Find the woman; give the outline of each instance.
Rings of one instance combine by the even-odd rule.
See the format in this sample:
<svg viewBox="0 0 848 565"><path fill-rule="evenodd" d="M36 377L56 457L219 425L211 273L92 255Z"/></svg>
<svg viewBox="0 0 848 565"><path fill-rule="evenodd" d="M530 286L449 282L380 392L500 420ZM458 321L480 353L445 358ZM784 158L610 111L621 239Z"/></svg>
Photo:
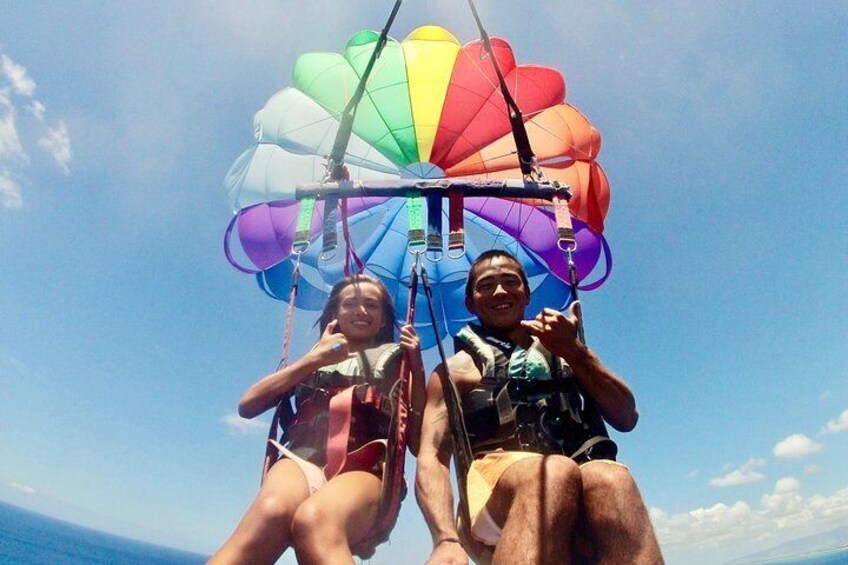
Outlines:
<svg viewBox="0 0 848 565"><path fill-rule="evenodd" d="M250 419L277 405L282 397L294 389L298 411L293 421L287 426L288 446L279 446L281 456L270 469L257 496L231 537L209 562L215 565L227 563L273 563L289 546L294 546L298 563L353 563L353 552L367 557L373 550L372 527L378 517L390 404L374 401L388 399L399 376L400 357L405 353L412 373L412 391L408 425L409 447L416 454L421 414L425 398L424 373L418 336L410 325L402 327L399 347L394 344L394 307L386 288L376 279L361 274L350 276L335 285L318 323L322 336L310 352L294 363L261 379L246 392L239 404L240 416ZM328 407L349 406L350 437L341 451L343 465L339 464L339 449L328 448L328 429L339 430L337 411ZM343 390L352 394L337 394Z"/></svg>

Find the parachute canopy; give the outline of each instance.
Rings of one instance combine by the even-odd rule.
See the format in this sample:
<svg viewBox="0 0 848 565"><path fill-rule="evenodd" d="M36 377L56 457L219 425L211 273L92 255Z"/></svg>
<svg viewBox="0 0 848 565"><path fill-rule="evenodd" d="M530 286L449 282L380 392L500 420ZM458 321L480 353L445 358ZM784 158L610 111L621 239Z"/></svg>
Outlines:
<svg viewBox="0 0 848 565"><path fill-rule="evenodd" d="M427 25L412 32L402 43L389 38L371 73L353 123L353 132L344 158L351 180L374 181L408 178L522 179L509 117L492 61L480 40L462 46L445 28ZM238 238L245 255L253 263L260 286L273 297L288 300L292 270L292 247L299 206L294 194L296 185L325 179L327 155L331 152L341 117L373 52L379 34L366 30L353 36L342 53L307 53L295 63L291 87L278 91L254 117L255 145L238 157L225 178L225 188L235 213ZM584 281L605 254L606 272L586 289L596 287L608 276L611 258L602 234L609 205L609 183L596 159L601 145L600 134L580 111L564 102L566 87L561 73L543 66L517 65L509 43L492 37L492 50L511 94L523 114L529 140L546 178L571 186L570 209L577 247L573 255L579 280ZM478 254L490 248L505 248L517 256L526 270L532 286L531 312L544 306L564 308L569 298L567 261L557 244L557 228L551 203L545 200L465 196L466 253L459 258L446 256L427 265L444 331L454 333L471 317L464 308L464 283L469 265ZM403 198L353 197L347 201L351 239L368 272L381 278L395 297L396 304L404 304L412 256L407 251L407 219ZM302 254L298 307L320 310L331 285L343 276L342 258L321 259L318 244ZM317 203L310 239L320 239L323 227L323 202ZM424 345L434 343L422 323Z"/></svg>

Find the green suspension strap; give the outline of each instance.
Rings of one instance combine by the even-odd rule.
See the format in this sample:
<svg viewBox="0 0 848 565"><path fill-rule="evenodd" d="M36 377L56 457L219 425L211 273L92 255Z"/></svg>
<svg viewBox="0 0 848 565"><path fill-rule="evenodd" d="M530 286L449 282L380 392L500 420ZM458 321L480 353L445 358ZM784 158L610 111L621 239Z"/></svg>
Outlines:
<svg viewBox="0 0 848 565"><path fill-rule="evenodd" d="M312 196L308 196L300 200L299 208L294 239L292 245L292 251L299 254L305 252L310 245L310 241L311 229L316 201L316 197Z"/></svg>
<svg viewBox="0 0 848 565"><path fill-rule="evenodd" d="M408 246L411 252L415 253L417 249L425 245L425 231L423 207L423 197L419 191L410 191L406 197L406 207L408 219Z"/></svg>

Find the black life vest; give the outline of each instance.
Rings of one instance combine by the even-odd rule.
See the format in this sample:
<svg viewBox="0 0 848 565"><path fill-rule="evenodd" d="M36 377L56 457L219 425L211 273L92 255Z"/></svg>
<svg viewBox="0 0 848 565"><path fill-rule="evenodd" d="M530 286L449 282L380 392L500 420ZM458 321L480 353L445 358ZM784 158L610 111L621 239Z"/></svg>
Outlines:
<svg viewBox="0 0 848 565"><path fill-rule="evenodd" d="M482 378L479 384L462 398L464 416L470 444L475 458L499 449L566 455L579 462L595 459L615 459L618 447L609 437L599 411L586 409L571 368L561 359L552 355L534 337L532 346L525 350L476 324L469 324L455 336L455 350L467 352L481 369Z"/></svg>
<svg viewBox="0 0 848 565"><path fill-rule="evenodd" d="M397 344L388 343L381 346L360 352L353 357L336 365L321 368L294 389L296 412L281 424L284 433L279 442L286 444L291 451L317 465L322 466L326 463L325 443L328 433L330 398L348 388L354 386L353 405L348 446L351 452L371 441L388 437L391 425L392 401L395 385L397 381L402 350Z"/></svg>

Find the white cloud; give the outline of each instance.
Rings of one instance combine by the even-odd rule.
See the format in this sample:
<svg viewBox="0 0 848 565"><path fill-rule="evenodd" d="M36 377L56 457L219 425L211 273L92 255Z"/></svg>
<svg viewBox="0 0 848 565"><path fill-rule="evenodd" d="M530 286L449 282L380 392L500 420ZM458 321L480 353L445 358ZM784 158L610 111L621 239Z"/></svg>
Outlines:
<svg viewBox="0 0 848 565"><path fill-rule="evenodd" d="M34 488L28 485L21 484L13 481L6 484L8 487L28 495L34 494L36 492Z"/></svg>
<svg viewBox="0 0 848 565"><path fill-rule="evenodd" d="M7 209L17 209L22 207L23 201L20 185L12 179L8 171L0 169L0 206Z"/></svg>
<svg viewBox="0 0 848 565"><path fill-rule="evenodd" d="M0 71L9 82L15 93L23 96L30 97L33 95L36 87L34 80L28 74L26 68L18 64L4 54L0 54Z"/></svg>
<svg viewBox="0 0 848 565"><path fill-rule="evenodd" d="M244 435L260 433L267 431L270 424L264 420L247 419L241 418L237 413L227 413L221 420L229 429L233 433Z"/></svg>
<svg viewBox="0 0 848 565"><path fill-rule="evenodd" d="M775 493L785 493L794 492L800 489L800 482L793 477L784 477L777 481L775 485Z"/></svg>
<svg viewBox="0 0 848 565"><path fill-rule="evenodd" d="M26 110L34 117L39 121L43 120L46 109L43 103L37 100L33 100L26 106Z"/></svg>
<svg viewBox="0 0 848 565"><path fill-rule="evenodd" d="M774 492L766 495L762 499L761 507L757 508L741 501L730 504L718 503L712 506L675 514L669 514L658 508L651 508L650 515L660 541L665 551L687 555L706 548L726 547L733 542L744 543L770 539L772 544L784 533L797 537L828 530L845 523L848 518L848 486L829 496L817 495L804 499L799 492L800 483L792 477L785 477L776 482Z"/></svg>
<svg viewBox="0 0 848 565"><path fill-rule="evenodd" d="M821 450L823 446L815 442L805 435L801 434L793 434L776 444L773 449L774 455L781 458L798 459L811 455Z"/></svg>
<svg viewBox="0 0 848 565"><path fill-rule="evenodd" d="M37 86L25 67L0 52L0 208L11 209L23 208L24 202L22 185L29 185L29 180L24 169L31 164L28 144L37 139L37 144L47 152L66 176L70 173L68 165L71 159L71 141L65 121L59 120L53 128L46 128L44 122L47 107L40 101L32 97Z"/></svg>
<svg viewBox="0 0 848 565"><path fill-rule="evenodd" d="M765 461L761 459L751 458L738 469L736 469L724 475L714 478L709 481L709 485L720 488L750 484L758 482L764 479L765 475L755 470L765 464Z"/></svg>
<svg viewBox="0 0 848 565"><path fill-rule="evenodd" d="M5 160L26 161L27 157L21 144L16 121L16 111L6 91L0 88L0 159Z"/></svg>
<svg viewBox="0 0 848 565"><path fill-rule="evenodd" d="M827 425L821 430L821 433L835 433L843 431L848 430L848 409L844 409L837 419L828 421Z"/></svg>
<svg viewBox="0 0 848 565"><path fill-rule="evenodd" d="M45 136L39 139L38 144L48 152L67 176L70 172L68 167L71 157L70 139L68 134L67 127L64 121L60 121L56 127L49 129Z"/></svg>

